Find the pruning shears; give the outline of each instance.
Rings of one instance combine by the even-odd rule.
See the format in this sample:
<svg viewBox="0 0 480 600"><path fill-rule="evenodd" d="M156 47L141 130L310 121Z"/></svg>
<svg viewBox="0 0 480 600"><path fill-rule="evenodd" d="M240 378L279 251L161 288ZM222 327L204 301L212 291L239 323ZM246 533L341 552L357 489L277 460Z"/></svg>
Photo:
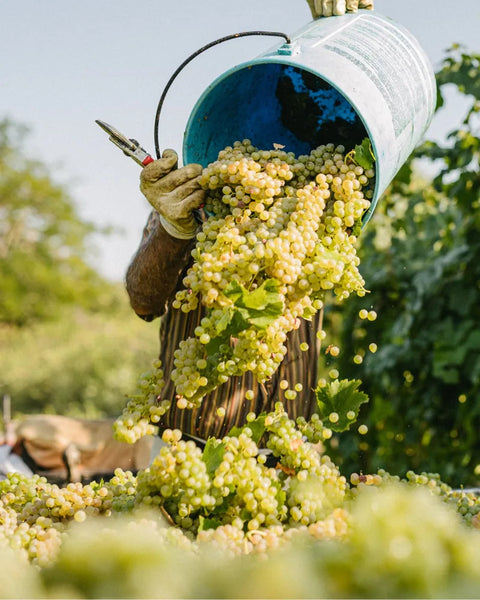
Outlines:
<svg viewBox="0 0 480 600"><path fill-rule="evenodd" d="M132 138L128 138L112 126L101 120L94 120L109 136L109 140L122 150L125 154L133 159L141 166L145 166L155 160L145 149L141 147L138 141Z"/></svg>
<svg viewBox="0 0 480 600"><path fill-rule="evenodd" d="M141 166L143 167L154 161L154 159L145 149L141 147L138 141L127 137L112 126L101 120L94 120L103 130L109 134L109 140L122 150L124 154L130 157ZM203 223L211 214L202 207L201 208L193 210L194 217L199 224Z"/></svg>

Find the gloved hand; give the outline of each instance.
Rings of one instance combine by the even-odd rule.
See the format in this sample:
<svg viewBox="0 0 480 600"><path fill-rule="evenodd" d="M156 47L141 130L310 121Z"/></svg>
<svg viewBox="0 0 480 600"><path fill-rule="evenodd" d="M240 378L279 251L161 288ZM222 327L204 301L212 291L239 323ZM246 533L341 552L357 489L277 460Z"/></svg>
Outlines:
<svg viewBox="0 0 480 600"><path fill-rule="evenodd" d="M178 156L174 150L168 149L163 152L161 159L152 162L144 167L140 176L140 189L148 201L159 214L162 225L171 236L181 239L190 239L195 236L198 226L192 211L203 203L206 193L200 186L199 177L202 172L202 165L192 163L177 170Z"/></svg>
<svg viewBox="0 0 480 600"><path fill-rule="evenodd" d="M314 18L343 15L347 12L357 12L358 9L373 9L374 0L307 0L313 17Z"/></svg>

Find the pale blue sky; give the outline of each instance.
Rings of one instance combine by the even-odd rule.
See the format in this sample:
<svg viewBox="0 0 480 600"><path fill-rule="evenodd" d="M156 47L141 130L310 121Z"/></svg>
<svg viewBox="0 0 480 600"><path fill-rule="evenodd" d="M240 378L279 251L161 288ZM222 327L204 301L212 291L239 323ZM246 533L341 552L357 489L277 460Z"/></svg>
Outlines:
<svg viewBox="0 0 480 600"><path fill-rule="evenodd" d="M49 165L56 180L67 183L83 217L100 225L114 225L124 229L124 233L98 242L99 252L96 265L101 272L114 279L121 279L138 242L149 208L138 189L139 167L113 146L94 122L98 118L111 123L130 137L135 137L154 154L153 127L155 110L160 95L171 74L187 56L210 41L235 32L260 29L293 33L311 19L306 0L177 0L170 2L163 0L84 0L77 2L62 0L3 0L0 6L0 117L9 117L30 127L27 152ZM424 48L435 69L440 65L446 49L454 42L464 44L467 50L480 52L480 0L375 0L375 11L390 17L410 30ZM243 38L209 49L186 68L170 90L162 114L160 143L162 147L174 147L181 153L183 131L192 107L206 86L224 71L261 53L276 43L272 38ZM440 138L458 124L465 105L454 98L433 121L427 137Z"/></svg>

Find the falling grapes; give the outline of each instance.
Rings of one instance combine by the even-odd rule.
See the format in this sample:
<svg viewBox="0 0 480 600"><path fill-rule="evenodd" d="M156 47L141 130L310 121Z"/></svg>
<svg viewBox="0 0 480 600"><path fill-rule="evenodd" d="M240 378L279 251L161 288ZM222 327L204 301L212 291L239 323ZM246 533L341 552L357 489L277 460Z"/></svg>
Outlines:
<svg viewBox="0 0 480 600"><path fill-rule="evenodd" d="M309 317L323 306L326 293L331 290L342 300L352 293L365 294L364 283L358 269L359 261L355 249L356 236L352 232L369 206L374 172L347 161L344 147L331 144L317 148L310 155L297 157L281 150L260 151L245 139L220 152L218 160L204 170L200 183L208 192L206 210L211 215L197 236L197 243L193 253L194 262L183 281L185 288L177 293L173 306L185 312L196 309L200 301L207 309L207 315L195 331L194 336L182 342L175 354L175 368L171 375L183 408L198 405L204 395L231 377L251 371L261 383L271 377L286 355L285 341L289 332L298 327L300 318ZM268 312L271 318L256 318L256 307Z"/></svg>
<svg viewBox="0 0 480 600"><path fill-rule="evenodd" d="M362 296L365 290L355 246L362 219L373 195L374 171L358 166L344 147L327 144L299 157L279 149L267 151L255 148L247 139L220 152L217 160L204 169L200 184L208 191L205 207L208 218L197 235L195 248L192 252L193 261L173 302L173 308L187 313L202 304L207 312L192 336L181 341L174 354L174 370L166 375L174 381L178 407L183 409L198 406L204 396L232 377L251 371L259 382L265 382L274 374L285 357L287 335L300 326L300 318L309 319L324 306L328 293L344 299L353 293ZM116 425L117 438L130 442L155 431L155 425L170 407L170 401L160 396L165 380L159 361L151 371L140 378L137 393L131 397ZM298 391L287 388L285 399L293 399Z"/></svg>

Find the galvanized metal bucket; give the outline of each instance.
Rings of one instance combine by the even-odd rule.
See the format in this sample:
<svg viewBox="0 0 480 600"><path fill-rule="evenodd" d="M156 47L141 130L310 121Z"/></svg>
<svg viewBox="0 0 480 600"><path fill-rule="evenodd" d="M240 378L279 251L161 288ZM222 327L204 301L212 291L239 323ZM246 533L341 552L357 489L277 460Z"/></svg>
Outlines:
<svg viewBox="0 0 480 600"><path fill-rule="evenodd" d="M371 206L363 221L367 222L374 210L379 198L424 134L433 116L436 100L436 87L433 69L426 55L414 37L404 27L373 11L360 11L354 14L319 19L310 23L291 36L291 43L280 44L263 54L224 73L209 86L195 104L185 130L183 148L184 163L196 162L205 166L216 159L219 151L238 140L249 138L255 146L266 150L279 143L297 155L306 154L322 143L343 143L348 151L368 136L375 156L376 184Z"/></svg>

